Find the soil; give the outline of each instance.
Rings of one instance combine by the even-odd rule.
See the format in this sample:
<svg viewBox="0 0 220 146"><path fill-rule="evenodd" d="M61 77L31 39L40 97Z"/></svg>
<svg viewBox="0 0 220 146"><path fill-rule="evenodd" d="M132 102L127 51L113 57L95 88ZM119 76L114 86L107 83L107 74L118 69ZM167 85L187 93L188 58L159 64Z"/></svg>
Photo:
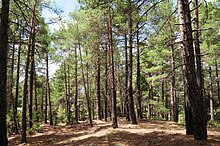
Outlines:
<svg viewBox="0 0 220 146"><path fill-rule="evenodd" d="M21 146L25 145L30 146L196 146L200 145L207 146L220 146L220 130L216 129L208 129L208 141L195 141L192 136L186 135L184 126L174 122L168 121L159 121L149 120L139 121L138 125L132 125L126 122L123 118L118 119L118 124L119 128L113 129L111 126L111 122L93 121L95 126L91 128L87 122L80 122L77 124L71 125L59 124L55 126L51 126L43 124L42 126L44 127L43 133L27 133L27 144L21 144L21 135L9 135L9 146Z"/></svg>

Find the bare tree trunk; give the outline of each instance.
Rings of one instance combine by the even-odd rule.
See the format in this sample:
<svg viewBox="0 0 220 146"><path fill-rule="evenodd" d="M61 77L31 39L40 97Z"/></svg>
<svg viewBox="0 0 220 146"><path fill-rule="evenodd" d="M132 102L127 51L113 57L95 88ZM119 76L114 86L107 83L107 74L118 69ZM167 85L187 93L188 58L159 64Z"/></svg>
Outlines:
<svg viewBox="0 0 220 146"><path fill-rule="evenodd" d="M108 11L108 21L107 25L108 31L108 44L109 50L108 48L109 54L108 52L109 58L109 65L110 81L110 90L111 88L110 92L112 104L112 124L113 128L118 128L117 120L117 116L116 103L117 102L116 99L116 92L115 83L114 66L114 61L113 46L112 29L112 15L110 3L109 2Z"/></svg>
<svg viewBox="0 0 220 146"><path fill-rule="evenodd" d="M0 20L1 18L0 25L0 118L0 134L1 144L2 146L6 146L8 145L7 134L6 115L6 103L7 93L6 89L7 79L7 63L8 45L8 25L9 19L8 21L9 11L9 0L2 0L1 7Z"/></svg>
<svg viewBox="0 0 220 146"><path fill-rule="evenodd" d="M68 123L70 124L70 119L71 111L71 107L70 94L70 85L71 87L70 82L70 66L68 62L67 69L67 76L68 90L67 88L68 94L68 117L67 115L68 119Z"/></svg>
<svg viewBox="0 0 220 146"><path fill-rule="evenodd" d="M18 115L17 111L18 103L19 90L19 86L20 70L20 64L21 48L21 31L20 29L19 36L19 43L20 41L18 48L18 54L17 63L17 67L16 82L16 93L15 97L14 110L15 108L14 113L14 118L15 124L14 122L15 126L15 133L18 134Z"/></svg>
<svg viewBox="0 0 220 146"><path fill-rule="evenodd" d="M78 109L77 105L78 101L78 68L77 70L78 65L78 61L77 57L78 59L77 54L77 46L75 49L75 100L74 104L75 108L75 119L77 124L78 120Z"/></svg>
<svg viewBox="0 0 220 146"><path fill-rule="evenodd" d="M125 61L126 59L125 64L125 103L124 101L125 107L125 112L126 120L129 121L130 121L129 105L128 98L128 51L127 40L127 36L125 33Z"/></svg>
<svg viewBox="0 0 220 146"><path fill-rule="evenodd" d="M142 102L141 89L140 74L141 70L140 69L140 55L139 40L139 36L138 23L136 27L137 29L137 33L136 35L137 39L136 37L137 45L137 79L136 77L137 83L137 107L138 119L142 119Z"/></svg>
<svg viewBox="0 0 220 146"><path fill-rule="evenodd" d="M46 90L45 91L45 102L44 100L45 104L44 107L45 105L44 114L44 120L45 124L47 124L48 114L48 96L47 91L48 93L47 89L48 91L47 86L47 82L45 85ZM45 81L47 81L47 77L45 75Z"/></svg>
<svg viewBox="0 0 220 146"><path fill-rule="evenodd" d="M35 43L34 38L34 33L33 35L33 40L32 44L33 43L31 51L31 57L30 55L31 59L31 63L30 74L30 78L29 82L31 83L29 83L30 89L30 93L29 108L29 128L31 129L33 125L33 91L34 75L34 65L35 67L34 63L35 65L34 57L35 53L33 52L35 52L34 41Z"/></svg>
<svg viewBox="0 0 220 146"><path fill-rule="evenodd" d="M216 80L217 88L217 95L219 103L219 108L220 106L220 84L219 80L220 80L218 72L218 62L216 58L215 61L215 67L217 82Z"/></svg>
<svg viewBox="0 0 220 146"><path fill-rule="evenodd" d="M13 77L14 75L14 67L15 53L15 42L13 44L12 51L11 65L11 69L10 84L10 98L12 101L13 112L14 110L15 112L15 105L14 102L15 104L14 99L13 91L14 81ZM14 112L13 113L13 122L14 124L13 127L14 132L16 128L15 129L16 121L16 117ZM14 42L15 40L15 39L14 37Z"/></svg>
<svg viewBox="0 0 220 146"><path fill-rule="evenodd" d="M35 110L38 114L38 105L37 92L37 76L35 66L34 69L34 91L35 95L34 93L35 98L34 96L35 100ZM37 120L37 122L38 122L38 121Z"/></svg>
<svg viewBox="0 0 220 146"><path fill-rule="evenodd" d="M26 127L27 129L26 120L27 105L28 93L29 93L28 88L28 78L29 74L28 76L30 61L31 61L30 59L31 51L33 48L35 41L35 13L36 5L36 1L34 1L33 4L33 11L31 21L30 32L28 48L27 55L26 65L25 72L24 86L23 91L23 99L22 116L22 135L21 139L23 143L26 143L27 142L26 137Z"/></svg>
<svg viewBox="0 0 220 146"><path fill-rule="evenodd" d="M174 50L173 41L171 44L171 69L173 73L172 72L171 83L171 108L172 106L171 112L171 116L172 114L171 118L173 121L178 122L178 100L176 94L176 86L175 71L175 63L174 54Z"/></svg>
<svg viewBox="0 0 220 146"><path fill-rule="evenodd" d="M166 81L162 80L161 83L161 98L163 105L167 105L165 103L165 95L164 97L165 93L165 90L164 89L165 83L164 82ZM162 115L162 118L165 118L165 113L163 111ZM162 70L162 75L164 73Z"/></svg>
<svg viewBox="0 0 220 146"><path fill-rule="evenodd" d="M21 139L24 144L26 141L26 127L27 129L26 120L26 116L27 106L28 90L28 75L30 60L30 53L31 47L32 46L28 45L27 57L25 71L24 87L23 90L23 97L22 112L22 139ZM30 34L29 42L31 45L32 34Z"/></svg>
<svg viewBox="0 0 220 146"><path fill-rule="evenodd" d="M120 80L118 82L118 86L120 101L120 112L121 116L125 116L125 115L124 108L125 110L124 105L124 97L125 99L124 90L124 83L122 82L120 82L124 79L120 77L118 80ZM119 68L118 69L119 71Z"/></svg>
<svg viewBox="0 0 220 146"><path fill-rule="evenodd" d="M44 96L45 92L44 94L44 89L45 88L41 88L42 92L41 103L41 121L45 120L44 119ZM43 87L43 83L42 82L42 87ZM45 98L45 100L46 100L46 99Z"/></svg>
<svg viewBox="0 0 220 146"><path fill-rule="evenodd" d="M85 78L84 67L82 57L82 53L81 48L79 43L79 47L80 59L81 63L82 75L83 81L84 89L86 96L87 106L89 118L90 123L90 127L93 127L92 119L91 112L91 108L89 95L88 90L90 89L86 88L88 87L88 83L86 87L86 82L87 83Z"/></svg>
<svg viewBox="0 0 220 146"><path fill-rule="evenodd" d="M197 79L198 87L201 97L202 99L203 97L204 104L204 108L205 106L206 107L205 103L204 84L204 79L202 63L202 58L200 49L199 32L199 15L198 8L199 10L198 0L194 0L194 10L195 8L194 17L194 30L195 28L194 35L194 39L195 53L196 59L197 75ZM207 112L206 108L204 109L205 111L205 121L206 119L205 123L207 123Z"/></svg>
<svg viewBox="0 0 220 146"><path fill-rule="evenodd" d="M104 99L105 97L104 102L104 114L105 112L104 117L105 121L107 122L108 114L107 115L108 111L108 58L107 60L108 56L107 45L106 46L105 53L106 57L105 55L106 59L105 66L105 94Z"/></svg>
<svg viewBox="0 0 220 146"><path fill-rule="evenodd" d="M49 75L49 62L48 55L48 51L47 49L45 56L46 54L46 92L47 90L46 94L48 95L49 109L49 115L50 125L53 125L52 114L52 110L51 99L50 90Z"/></svg>
<svg viewBox="0 0 220 146"><path fill-rule="evenodd" d="M98 55L96 59L96 108L97 120L101 120L101 103L100 99L101 101L100 97L101 99L100 92L100 57L99 50L97 50L97 53Z"/></svg>
<svg viewBox="0 0 220 146"><path fill-rule="evenodd" d="M146 116L150 119L151 119L153 112L152 114L153 106L150 102L153 98L153 86L151 82L151 80L149 84L148 98L149 101L148 106L148 116ZM149 77L151 77L151 73L149 73Z"/></svg>
<svg viewBox="0 0 220 146"><path fill-rule="evenodd" d="M128 31L129 39L128 37L129 47L129 53L128 70L129 73L127 74L129 75L128 80L129 78L128 83L128 91L129 107L130 115L132 122L132 124L137 124L137 123L134 107L133 95L132 78L132 70L133 72L132 68L133 58L132 54L133 56L132 50L133 48L132 43L133 45L132 36L133 33L132 28L133 24L131 23L133 23L132 16L132 9L131 0L128 0L129 9L128 12Z"/></svg>
<svg viewBox="0 0 220 146"><path fill-rule="evenodd" d="M167 82L163 83L165 84L165 106L168 110L169 106L169 105L170 101L169 103L168 90L168 83ZM168 113L165 114L165 118L168 122L169 118Z"/></svg>
<svg viewBox="0 0 220 146"><path fill-rule="evenodd" d="M213 105L214 105L213 93L213 89L212 76L212 70L210 65L209 67L209 79L210 77L209 81L210 91L209 90L210 100L210 110L211 120L214 120L214 109Z"/></svg>
<svg viewBox="0 0 220 146"><path fill-rule="evenodd" d="M182 59L186 70L184 78L185 79L186 89L187 93L189 97L189 101L192 107L193 116L193 120L194 136L195 140L206 140L207 138L206 120L204 108L204 102L199 88L197 83L195 65L193 44L192 33L191 21L190 10L188 0L178 0L178 10L180 26L180 33L182 44L182 50L183 54Z"/></svg>
<svg viewBox="0 0 220 146"><path fill-rule="evenodd" d="M185 76L186 72L184 65L182 68L183 80L184 97L184 103L185 117L186 131L186 135L193 135L194 132L192 131L194 131L193 126L193 118L192 109L189 99L189 95L187 94L187 90L185 89L187 89L185 85L186 83L185 78L186 74Z"/></svg>
<svg viewBox="0 0 220 146"><path fill-rule="evenodd" d="M65 91L66 105L66 112L67 120L67 124L70 124L69 113L69 100L68 100L69 98L68 95L69 97L68 92L68 85L67 81L68 83L67 79L68 81L67 76L67 66L66 68L67 64L68 63L64 62L64 77L65 87Z"/></svg>

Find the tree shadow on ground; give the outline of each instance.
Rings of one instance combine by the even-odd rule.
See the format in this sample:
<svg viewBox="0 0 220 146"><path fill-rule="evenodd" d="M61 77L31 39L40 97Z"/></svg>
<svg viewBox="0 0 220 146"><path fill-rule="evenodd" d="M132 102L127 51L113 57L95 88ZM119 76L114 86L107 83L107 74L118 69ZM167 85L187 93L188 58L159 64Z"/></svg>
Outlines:
<svg viewBox="0 0 220 146"><path fill-rule="evenodd" d="M188 136L184 134L184 130L182 133L175 133L175 128L170 130L165 131L161 131L161 129L152 129L159 126L167 127L165 123L157 122L152 121L147 123L143 125L146 129L141 126L134 125L128 126L130 125L119 125L119 128L113 129L110 123L96 125L96 123L93 128L90 128L89 125L76 125L72 126L68 125L58 127L54 126L46 126L48 132L43 133L40 135L29 135L26 140L28 141L27 146L71 146L116 146L125 146L123 145L130 146L196 146L200 145L207 146L220 146L220 139L219 134L209 135L209 139L207 141L203 141L195 142L193 136ZM10 146L14 146L19 144L20 140L20 135L8 141ZM151 131L145 127L151 126ZM167 124L170 125L169 121Z"/></svg>
<svg viewBox="0 0 220 146"><path fill-rule="evenodd" d="M196 145L213 146L219 146L220 144L220 140L219 140L215 137L210 137L210 139L206 141L198 142L193 141L193 136L188 136L180 134L168 134L164 132L155 132L147 133L143 135L121 131L117 132L114 132L110 134L100 137L89 137L89 138L77 141L73 141L65 144L72 145L94 145L94 146L98 145L102 145L102 146L106 145L112 146L116 145L121 146L119 145L139 146L192 146Z"/></svg>

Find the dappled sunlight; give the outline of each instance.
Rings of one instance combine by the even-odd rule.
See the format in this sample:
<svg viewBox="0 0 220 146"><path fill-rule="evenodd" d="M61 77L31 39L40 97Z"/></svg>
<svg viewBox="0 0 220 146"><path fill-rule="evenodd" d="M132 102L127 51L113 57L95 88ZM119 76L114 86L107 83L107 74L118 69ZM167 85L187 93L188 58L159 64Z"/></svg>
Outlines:
<svg viewBox="0 0 220 146"><path fill-rule="evenodd" d="M44 125L44 132L33 135L27 135L27 146L44 145L49 145L62 146L67 145L76 146L80 145L99 146L112 146L116 145L125 146L152 146L156 145L161 146L172 146L176 145L185 146L194 146L198 145L211 146L218 146L220 142L220 132L217 130L208 130L209 137L207 141L195 142L193 136L186 136L184 127L179 124L173 122L165 121L157 121L149 120L141 122L137 125L128 124L124 119L119 119L119 128L113 129L110 122L98 121L93 121L95 126L91 128L87 122L79 122L78 124L70 125L60 125L54 126ZM20 136L16 135L12 135L9 139L9 146L21 145L20 142Z"/></svg>

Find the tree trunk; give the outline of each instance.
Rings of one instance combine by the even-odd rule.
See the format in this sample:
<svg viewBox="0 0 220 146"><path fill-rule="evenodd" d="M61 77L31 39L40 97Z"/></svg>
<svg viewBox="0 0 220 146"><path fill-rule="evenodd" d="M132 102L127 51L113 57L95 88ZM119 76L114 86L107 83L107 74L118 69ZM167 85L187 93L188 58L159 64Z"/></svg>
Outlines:
<svg viewBox="0 0 220 146"><path fill-rule="evenodd" d="M90 127L93 127L92 119L91 112L91 108L89 95L87 90L90 90L86 88L89 86L86 86L86 81L85 77L84 68L82 57L82 53L81 48L79 43L79 51L80 55L81 67L82 72L83 84L86 97L87 104L88 114L89 115Z"/></svg>
<svg viewBox="0 0 220 146"><path fill-rule="evenodd" d="M27 129L26 120L26 116L27 106L28 90L28 75L30 60L30 53L31 47L32 46L28 45L27 56L26 62L25 73L24 85L23 92L23 96L22 111L22 138L21 136L22 143L26 143L26 127ZM32 34L31 32L29 40L29 44L33 43L31 42L32 38Z"/></svg>
<svg viewBox="0 0 220 146"><path fill-rule="evenodd" d="M35 98L34 96L35 100L35 110L37 114L38 112L38 105L37 92L37 76L35 66L34 68L34 91L35 95L34 93ZM39 122L38 120L37 122Z"/></svg>
<svg viewBox="0 0 220 146"><path fill-rule="evenodd" d="M49 109L49 115L50 125L53 125L52 114L52 110L51 99L50 90L49 75L49 62L48 55L48 51L47 49L45 56L46 54L46 92L47 90L46 94L48 95Z"/></svg>
<svg viewBox="0 0 220 146"><path fill-rule="evenodd" d="M105 55L106 59L105 66L105 94L104 99L105 97L104 102L104 114L105 112L104 117L105 121L107 122L108 114L107 115L108 111L108 55L107 51L108 53L107 48L107 44L106 46L105 53L106 57Z"/></svg>
<svg viewBox="0 0 220 146"><path fill-rule="evenodd" d="M30 71L30 79L29 83L30 81L29 87L30 85L30 93L29 108L29 128L31 129L33 125L33 90L34 76L34 72L35 62L34 58L35 54L35 18L33 18L33 33L32 44L30 52L31 53L30 56L31 61L30 59L31 66ZM34 14L33 15L34 17Z"/></svg>
<svg viewBox="0 0 220 146"><path fill-rule="evenodd" d="M43 85L44 87L43 83L44 84L43 82L41 86L43 87L41 88L42 92L41 105L41 121L45 120L44 119L44 93L45 95L44 90L45 92Z"/></svg>
<svg viewBox="0 0 220 146"><path fill-rule="evenodd" d="M172 72L171 83L171 108L172 106L171 113L171 119L176 122L178 122L178 100L176 94L176 86L175 71L175 64L174 53L174 49L173 42L171 42L171 68Z"/></svg>
<svg viewBox="0 0 220 146"><path fill-rule="evenodd" d="M204 104L202 96L200 94L199 88L197 83L195 66L194 53L193 45L192 32L191 21L190 10L188 0L178 0L178 10L180 26L180 33L182 44L182 59L184 64L185 70L184 78L185 80L186 93L187 93L189 97L189 101L192 107L193 116L193 120L194 136L195 140L206 140L207 138L206 120L204 108Z"/></svg>
<svg viewBox="0 0 220 146"><path fill-rule="evenodd" d="M170 101L169 103L168 92L168 83L167 82L164 83L165 85L164 84L165 88L165 106L167 110L169 107L169 105ZM168 113L165 114L165 118L168 122L169 118Z"/></svg>
<svg viewBox="0 0 220 146"><path fill-rule="evenodd" d="M96 59L96 108L97 120L101 120L101 103L100 99L101 101L100 97L101 99L100 92L101 92L100 89L100 59L99 50L97 50L97 53L98 55Z"/></svg>
<svg viewBox="0 0 220 146"><path fill-rule="evenodd" d="M36 1L34 1L33 7L33 11L31 20L30 33L28 46L27 55L26 63L25 74L24 84L23 93L23 99L22 116L22 138L21 136L22 143L26 143L27 142L26 137L26 127L27 129L26 120L27 105L28 93L29 93L28 88L28 78L30 61L31 61L30 59L31 51L33 48L35 41L35 15Z"/></svg>
<svg viewBox="0 0 220 146"><path fill-rule="evenodd" d="M185 84L185 68L184 66L182 70L183 74L183 80L184 96L184 105L185 115L186 131L186 135L192 135L194 134L193 129L193 118L192 109L189 99L189 95L187 94L187 90L186 90L187 88L185 86L186 82Z"/></svg>
<svg viewBox="0 0 220 146"><path fill-rule="evenodd" d="M212 75L212 70L210 65L209 67L209 83L210 89L209 93L210 97L210 110L211 120L214 120L214 109L213 105L214 103L213 94L213 90Z"/></svg>
<svg viewBox="0 0 220 146"><path fill-rule="evenodd" d="M123 82L120 81L123 80L120 76L119 80L119 84L118 89L119 87L118 91L119 89L120 103L120 108L121 116L125 116L125 115L124 108L125 110L124 105L124 97L125 99L124 90L124 86Z"/></svg>
<svg viewBox="0 0 220 146"><path fill-rule="evenodd" d="M216 78L217 78L216 82L217 86L217 95L219 103L219 108L220 106L220 84L219 80L220 80L218 72L218 62L216 58L215 60L215 64Z"/></svg>
<svg viewBox="0 0 220 146"><path fill-rule="evenodd" d="M140 74L141 70L140 69L140 55L139 40L139 36L138 23L137 26L137 33L136 35L137 39L136 37L137 45L137 79L136 77L137 83L137 109L138 119L142 119L142 102L141 89Z"/></svg>
<svg viewBox="0 0 220 146"><path fill-rule="evenodd" d="M125 33L125 103L124 101L125 107L124 105L125 109L125 113L126 119L128 121L130 121L129 105L128 98L128 51L127 40L127 36Z"/></svg>
<svg viewBox="0 0 220 146"><path fill-rule="evenodd" d="M8 143L7 138L7 133L6 116L6 103L7 93L6 89L7 79L7 63L8 45L8 25L9 19L8 21L9 11L9 0L2 0L1 10L0 32L0 118L0 133L1 145L3 146L7 146Z"/></svg>
<svg viewBox="0 0 220 146"><path fill-rule="evenodd" d="M68 63L64 62L64 77L65 87L65 91L66 105L66 110L67 124L70 124L69 121L70 123L69 118L69 113L68 115L69 109L69 104L68 95L69 97L68 92L68 85L67 81L68 83L67 79L68 81L67 76L67 68L66 70L67 66L66 68L67 64Z"/></svg>
<svg viewBox="0 0 220 146"><path fill-rule="evenodd" d="M132 35L133 33L132 28L133 24L132 23L132 9L131 0L128 0L129 9L128 12L128 31L129 39L128 37L129 47L129 51L128 55L129 53L128 69L128 92L129 106L130 116L132 123L133 124L137 124L137 123L134 107L133 95L132 78L132 68L133 58L132 54L133 56L132 49L133 49L132 44L133 43L132 38L133 40Z"/></svg>
<svg viewBox="0 0 220 146"><path fill-rule="evenodd" d="M15 106L14 102L15 104L14 99L13 93L14 79L13 80L14 72L14 67L15 53L15 42L13 43L12 53L12 57L11 61L12 59L11 64L11 74L10 89L10 99L12 100L13 110L14 112L15 110ZM13 119L14 125L13 126L17 125L16 124L16 116L13 111ZM14 126L13 128L14 132L16 128ZM15 37L14 40L15 41Z"/></svg>
<svg viewBox="0 0 220 146"><path fill-rule="evenodd" d="M110 3L109 1L108 12L108 20L107 24L108 34L108 46L109 64L110 81L110 91L112 106L112 124L113 128L118 128L117 120L117 116L116 103L117 102L116 99L116 92L115 83L114 66L114 61L113 46L112 29L112 15Z"/></svg>
<svg viewBox="0 0 220 146"><path fill-rule="evenodd" d="M34 57L35 53L33 52L35 52L34 41L35 43L34 38L34 33L33 35L33 42L32 42L33 44L31 50L31 57L30 55L31 59L31 63L30 74L30 78L29 82L31 83L29 83L30 89L30 93L29 108L29 128L31 129L33 125L33 91L34 75L34 65L35 67L34 63L35 65Z"/></svg>
<svg viewBox="0 0 220 146"><path fill-rule="evenodd" d="M19 43L20 41L18 48L18 54L17 63L17 67L16 82L16 92L15 97L14 110L15 108L14 113L14 114L15 124L14 122L15 126L15 133L18 134L18 115L17 111L18 103L19 90L19 86L20 70L20 64L21 48L21 31L20 29L19 36Z"/></svg>
<svg viewBox="0 0 220 146"><path fill-rule="evenodd" d="M70 82L70 66L68 62L67 69L67 81L68 85L67 88L68 86L67 92L68 90L68 113L67 111L68 115L67 118L68 116L68 122L70 125L70 120L71 110L71 106L70 93L70 85L71 87Z"/></svg>
<svg viewBox="0 0 220 146"><path fill-rule="evenodd" d="M78 68L77 52L77 46L75 49L75 100L74 104L75 108L75 120L77 124L78 122L78 109L77 105L78 101L78 71L77 66Z"/></svg>
<svg viewBox="0 0 220 146"><path fill-rule="evenodd" d="M198 87L201 97L202 99L203 97L204 104L204 108L205 106L206 107L205 104L204 83L203 69L202 65L202 61L200 48L199 33L199 15L198 10L199 12L198 8L199 10L198 0L194 0L194 29L195 29L194 34L194 39L195 53L196 59L197 75L197 79ZM207 113L206 108L205 107L205 119L206 121L205 121L207 124L207 115L206 115Z"/></svg>
<svg viewBox="0 0 220 146"><path fill-rule="evenodd" d="M149 84L148 98L148 116L146 116L150 119L151 119L153 112L152 114L153 106L150 102L153 98L153 86L151 82L151 80ZM149 77L151 77L151 73L149 73Z"/></svg>
<svg viewBox="0 0 220 146"><path fill-rule="evenodd" d="M45 105L44 114L44 120L45 124L47 124L48 114L48 94L46 93L48 93L47 89L48 91L47 86L47 82L45 85L46 90L45 91L45 102L44 100L45 104L44 107ZM47 81L47 77L45 77L45 81Z"/></svg>

